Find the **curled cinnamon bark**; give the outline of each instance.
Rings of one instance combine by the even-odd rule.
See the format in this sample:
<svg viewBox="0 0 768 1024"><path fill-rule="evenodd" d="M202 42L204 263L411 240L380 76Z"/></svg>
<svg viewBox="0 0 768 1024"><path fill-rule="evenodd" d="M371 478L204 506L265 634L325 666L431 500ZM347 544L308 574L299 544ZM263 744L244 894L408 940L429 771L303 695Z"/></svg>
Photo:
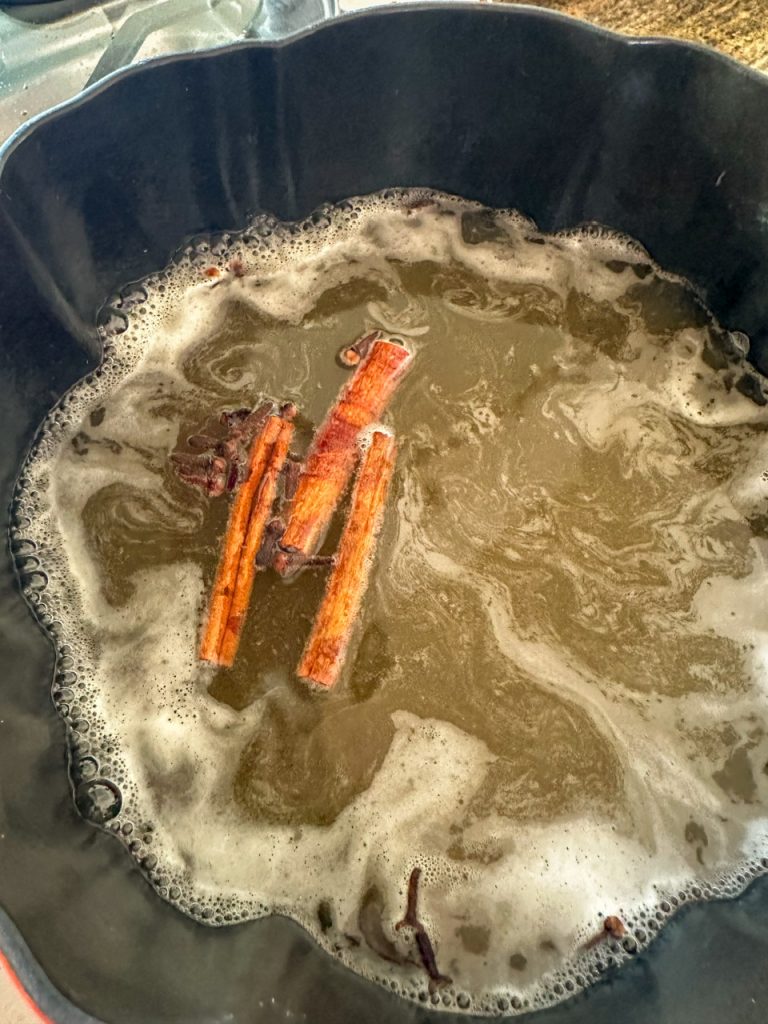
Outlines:
<svg viewBox="0 0 768 1024"><path fill-rule="evenodd" d="M336 683L344 661L353 624L358 612L367 584L370 566L396 458L395 439L385 432L374 432L370 445L364 455L353 492L351 507L324 597L315 619L312 631L297 670L299 677L320 686L331 687Z"/></svg>

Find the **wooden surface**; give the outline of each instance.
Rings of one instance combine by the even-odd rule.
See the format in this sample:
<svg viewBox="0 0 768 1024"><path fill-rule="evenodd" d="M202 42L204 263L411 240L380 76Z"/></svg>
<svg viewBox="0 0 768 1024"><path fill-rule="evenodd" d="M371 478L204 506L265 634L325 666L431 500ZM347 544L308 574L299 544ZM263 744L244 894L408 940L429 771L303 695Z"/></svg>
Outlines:
<svg viewBox="0 0 768 1024"><path fill-rule="evenodd" d="M695 41L718 49L760 70L768 72L768 0L541 0L532 4L560 11L613 30L635 35L663 35ZM518 0L501 0L512 4Z"/></svg>

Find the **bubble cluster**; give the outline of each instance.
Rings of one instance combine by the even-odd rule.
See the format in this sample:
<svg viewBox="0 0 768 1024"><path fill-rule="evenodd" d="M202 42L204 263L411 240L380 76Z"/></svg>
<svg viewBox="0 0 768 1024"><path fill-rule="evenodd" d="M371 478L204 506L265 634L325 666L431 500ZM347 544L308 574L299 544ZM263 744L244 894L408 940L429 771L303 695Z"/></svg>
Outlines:
<svg viewBox="0 0 768 1024"><path fill-rule="evenodd" d="M491 1015L527 1012L568 998L644 948L684 903L733 897L768 867L767 783L758 772L746 799L736 791L739 766L768 756L762 725L768 702L765 544L766 384L747 361L748 339L717 324L693 291L659 269L637 242L596 227L546 237L519 215L424 190L390 190L319 209L302 222L286 224L262 215L241 232L191 240L167 268L109 298L99 317L104 360L50 412L19 477L10 538L24 594L58 650L52 697L68 731L74 799L83 817L118 837L160 895L201 923L220 926L277 912L300 922L325 950L373 981L426 1006ZM441 547L425 527L424 507L433 497L416 477L404 476L381 601L394 603L426 582L445 621L454 613L448 587L440 609L440 581L465 582L483 610L484 625L506 659L545 693L565 694L611 757L632 812L616 820L596 806L574 806L551 821L505 818L487 795L501 758L458 723L401 709L391 714L392 740L368 784L323 825L247 820L232 803L236 763L267 711L261 700L237 710L210 696L211 671L196 662L196 634L205 597L200 503L166 486L167 458L204 385L239 406L255 400L290 361L291 399L314 413L309 365L302 355L270 344L279 325L301 333L323 318L323 296L363 280L368 323L427 348L431 333L416 300L393 302L391 283L399 265L435 268L442 302L482 329L524 318L520 287L537 296L538 326L561 325L555 311L565 309L576 341L592 340L609 369L586 367L573 337L530 366L531 381L543 379L549 360L565 380L530 418L532 434L577 434L590 452L631 451L633 471L668 481L682 458L703 459L717 484L686 521L672 508L646 529L668 549L666 587L692 586L687 613L668 617L737 646L750 673L728 693L708 678L702 694L635 690L618 657L575 668L535 631L499 580ZM510 531L498 561L536 554L553 531L552 509L535 488L517 493L496 464L485 492L477 493L456 459L460 446L496 437L503 418L486 379L470 380L441 463L448 502L442 529L472 553L486 543L482 522L451 523L456 505L484 510L491 527ZM654 571L641 544L623 553L591 548L606 570L601 594L572 574L581 591L568 629L593 632L601 598L617 590L616 624L631 611L648 630L655 624ZM408 929L399 929L413 865L421 867L420 916L453 983L433 990L415 959ZM406 455L430 453L429 416L440 426L439 381L417 383L426 425L408 439ZM224 333L234 304L247 308L263 330L244 344L236 338L223 357L207 341ZM124 543L110 557L129 567L110 591L93 549L116 523ZM736 761L711 783L716 727L728 718ZM187 539L187 558L163 562L164 531ZM678 716L681 749L658 746L660 724ZM622 918L625 934L592 942L609 914ZM710 450L695 431L721 430L724 447ZM584 526L571 516L572 544L584 546ZM518 523L509 516L510 494L526 512ZM720 568L734 551L741 559L732 576ZM419 678L416 658L396 667ZM657 304L666 304L662 326L651 323ZM640 324L665 342L648 346ZM658 294L655 308L643 299L652 282ZM701 539L690 541L690 522L699 520Z"/></svg>

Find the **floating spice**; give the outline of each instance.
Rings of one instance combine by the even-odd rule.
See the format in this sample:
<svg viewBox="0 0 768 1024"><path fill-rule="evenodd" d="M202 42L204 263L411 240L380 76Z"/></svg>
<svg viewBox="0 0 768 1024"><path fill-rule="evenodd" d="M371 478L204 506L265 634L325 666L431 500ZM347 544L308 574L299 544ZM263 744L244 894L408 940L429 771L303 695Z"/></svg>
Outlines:
<svg viewBox="0 0 768 1024"><path fill-rule="evenodd" d="M245 537L242 547L239 567L219 653L218 663L228 668L233 664L246 618L256 572L258 568L256 560L276 496L278 483L288 452L293 433L293 424L283 418L278 433L263 471L261 480L254 497Z"/></svg>
<svg viewBox="0 0 768 1024"><path fill-rule="evenodd" d="M376 430L363 457L353 492L351 507L340 543L335 564L326 591L297 671L299 677L318 685L330 688L336 683L344 660L352 627L367 585L370 564L379 530L396 457L395 438L390 434Z"/></svg>
<svg viewBox="0 0 768 1024"><path fill-rule="evenodd" d="M239 605L233 610L233 597L237 590L240 601L246 589L250 597L250 586L247 582L248 575L254 571L253 564L274 499L277 479L288 447L282 442L277 446L278 438L286 438L285 427L292 431L292 425L279 415L270 415L251 446L247 476L235 496L229 518L223 547L211 596L205 625L199 649L199 658L217 664L231 665L237 646L233 633L238 635L241 626ZM247 566L242 556L247 538L254 554ZM261 522L262 511L271 493L271 499ZM229 635L225 651L223 645L228 627ZM238 587L241 564L244 578ZM267 486L262 493L261 487L266 475ZM234 616L233 625L229 622L231 612ZM256 517L251 524L251 517L255 512Z"/></svg>
<svg viewBox="0 0 768 1024"><path fill-rule="evenodd" d="M437 966L436 957L431 940L424 926L418 917L417 909L418 899L418 888L421 872L420 867L415 867L412 871L409 879L406 914L403 919L395 925L396 931L408 926L414 930L416 943L421 963L429 978L429 988L431 993L439 988L452 983L452 978L441 973Z"/></svg>
<svg viewBox="0 0 768 1024"><path fill-rule="evenodd" d="M349 481L358 457L360 433L380 418L399 383L409 368L412 357L407 349L393 341L381 339L374 342L317 433L300 475L281 544L284 551L299 558L285 560L283 571L300 566L301 560L314 554L327 529L334 511Z"/></svg>

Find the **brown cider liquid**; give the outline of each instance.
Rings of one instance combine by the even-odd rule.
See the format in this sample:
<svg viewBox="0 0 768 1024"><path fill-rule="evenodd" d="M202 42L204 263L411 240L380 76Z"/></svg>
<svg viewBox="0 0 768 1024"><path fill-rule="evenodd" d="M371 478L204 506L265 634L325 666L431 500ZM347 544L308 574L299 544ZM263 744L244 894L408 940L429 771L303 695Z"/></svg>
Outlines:
<svg viewBox="0 0 768 1024"><path fill-rule="evenodd" d="M622 829L639 827L624 786L622 759L570 687L541 686L534 667L515 658L516 640L545 645L585 678L597 679L603 696L641 706L671 697L732 691L748 686L744 644L699 627L690 610L695 593L710 578L747 575L754 566L754 524L733 514L718 518L703 498L724 487L738 464L744 439L764 426L708 427L641 398L628 414L627 429L600 447L580 434L574 412L587 392L618 421L610 389L642 360L652 380L654 363L682 327L706 325L700 305L685 286L655 276L647 266L616 265L628 284L620 299L600 302L572 288L566 298L542 285L491 281L457 264L388 261L386 270L331 286L298 325L271 319L240 300L233 282L220 327L180 359L184 382L139 373L119 387L136 391L135 414L167 419L178 433L178 450L190 434L213 429L223 409L255 405L266 398L295 401L300 408L294 450L303 454L350 372L336 362L338 349L377 323L382 306L401 328L429 326L410 341L416 356L384 419L398 437L399 457L368 587L340 682L330 694L311 691L294 674L324 590L327 569L307 569L288 583L269 570L258 574L239 653L233 668L214 671L208 685L211 697L239 711L260 701L263 713L237 759L232 796L243 818L266 823L328 825L368 786L389 749L395 710L448 721L483 741L496 759L464 813L466 826L493 813L521 822L545 822L593 810ZM132 594L134 573L177 561L200 563L209 594L226 525L230 498L209 500L177 479L162 450L133 448L130 458L162 476L158 491L134 487L130 474L90 496L82 519L107 601L118 606ZM685 738L693 751L721 765L723 792L740 802L763 796L750 757L737 754L744 737L715 729ZM108 402L86 422L73 444L106 460L124 458L120 424ZM502 854L490 840L481 847L465 846L459 826L448 856L487 864ZM334 551L347 509L343 502L321 550ZM763 735L763 720L754 720L755 744Z"/></svg>

